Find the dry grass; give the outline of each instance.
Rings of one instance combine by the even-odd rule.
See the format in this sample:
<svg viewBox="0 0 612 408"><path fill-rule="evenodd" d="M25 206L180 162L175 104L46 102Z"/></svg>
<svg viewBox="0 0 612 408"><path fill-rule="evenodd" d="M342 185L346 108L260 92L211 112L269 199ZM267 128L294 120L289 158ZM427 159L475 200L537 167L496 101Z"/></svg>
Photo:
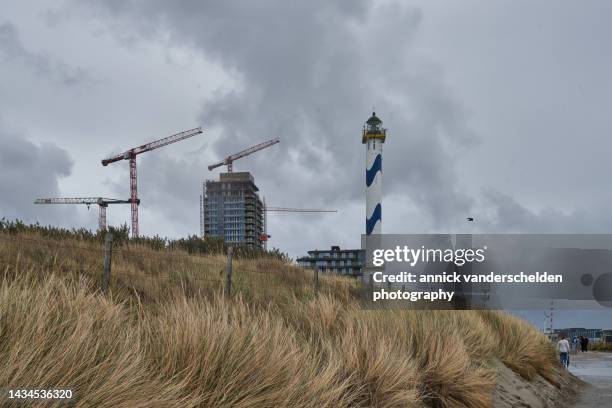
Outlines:
<svg viewBox="0 0 612 408"><path fill-rule="evenodd" d="M555 353L548 340L544 335L520 319L510 315L496 312L483 312L482 316L497 337L498 354L501 361L525 379L530 380L539 374L552 384L559 385L560 381L558 366Z"/></svg>
<svg viewBox="0 0 612 408"><path fill-rule="evenodd" d="M592 351L611 352L612 352L612 343L595 343L593 344L589 344L589 350Z"/></svg>
<svg viewBox="0 0 612 408"><path fill-rule="evenodd" d="M320 293L315 296L310 273L270 259L235 262L235 294L229 302L220 295L225 260L221 257L199 257L177 252L162 253L142 248L121 249L114 259L111 293L105 296L97 291L101 267L101 248L79 242L54 242L34 236L12 238L0 237L0 385L11 387L74 387L76 407L263 407L490 407L495 386L495 373L490 364L497 358L528 380L539 374L553 382L557 381L557 362L549 346L535 328L504 313L467 311L363 311L355 299L355 282L338 277L322 277Z"/></svg>
<svg viewBox="0 0 612 408"><path fill-rule="evenodd" d="M13 388L73 388L78 391L78 407L132 407L167 406L182 399L175 388L165 386L148 364L143 353L143 345L138 330L126 330L132 323L121 306L91 292L84 282L67 283L64 279L51 276L41 283L35 284L32 278L26 275L10 282L3 280L0 292L0 384Z"/></svg>

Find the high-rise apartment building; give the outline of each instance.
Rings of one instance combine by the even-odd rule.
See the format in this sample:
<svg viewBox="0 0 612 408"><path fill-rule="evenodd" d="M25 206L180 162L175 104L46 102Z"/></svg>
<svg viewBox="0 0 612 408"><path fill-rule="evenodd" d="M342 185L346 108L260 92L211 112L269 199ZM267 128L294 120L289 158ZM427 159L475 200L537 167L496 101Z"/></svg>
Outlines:
<svg viewBox="0 0 612 408"><path fill-rule="evenodd" d="M244 244L255 247L261 247L261 237L263 233L263 204L258 195L258 189L254 182L253 176L248 172L233 172L229 173L221 173L219 181L206 180L203 186L203 193L201 202L201 236L208 236L221 237L228 243Z"/></svg>

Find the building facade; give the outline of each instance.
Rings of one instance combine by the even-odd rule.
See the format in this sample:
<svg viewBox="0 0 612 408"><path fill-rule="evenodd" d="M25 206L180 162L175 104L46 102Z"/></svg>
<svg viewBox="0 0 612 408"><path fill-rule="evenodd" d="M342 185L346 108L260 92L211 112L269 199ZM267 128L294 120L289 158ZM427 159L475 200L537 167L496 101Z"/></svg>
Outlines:
<svg viewBox="0 0 612 408"><path fill-rule="evenodd" d="M320 272L330 272L343 275L358 276L362 275L365 262L365 251L360 249L342 249L338 246L333 246L328 250L314 250L308 251L308 255L297 259L298 264L302 267L311 269L318 268Z"/></svg>
<svg viewBox="0 0 612 408"><path fill-rule="evenodd" d="M602 329L576 328L566 328L564 329L554 329L555 333L559 335L564 335L571 339L582 336L588 338L593 342L597 342L601 341L602 337L603 331Z"/></svg>
<svg viewBox="0 0 612 408"><path fill-rule="evenodd" d="M258 195L258 189L254 182L253 176L249 172L221 173L219 181L208 180L204 181L201 209L201 237L209 236L222 238L228 243L243 244L254 247L261 247L261 237L263 233L263 204Z"/></svg>

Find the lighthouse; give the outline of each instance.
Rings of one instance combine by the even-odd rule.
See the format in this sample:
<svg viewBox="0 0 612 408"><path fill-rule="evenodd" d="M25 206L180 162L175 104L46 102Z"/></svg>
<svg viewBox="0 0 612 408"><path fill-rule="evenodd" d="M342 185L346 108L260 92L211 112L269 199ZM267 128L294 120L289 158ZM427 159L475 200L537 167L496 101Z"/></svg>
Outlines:
<svg viewBox="0 0 612 408"><path fill-rule="evenodd" d="M366 144L366 235L378 234L382 234L382 209L381 205L382 199L382 149L386 136L386 130L382 126L382 122L373 111L371 116L367 121L364 126L362 134L362 144Z"/></svg>

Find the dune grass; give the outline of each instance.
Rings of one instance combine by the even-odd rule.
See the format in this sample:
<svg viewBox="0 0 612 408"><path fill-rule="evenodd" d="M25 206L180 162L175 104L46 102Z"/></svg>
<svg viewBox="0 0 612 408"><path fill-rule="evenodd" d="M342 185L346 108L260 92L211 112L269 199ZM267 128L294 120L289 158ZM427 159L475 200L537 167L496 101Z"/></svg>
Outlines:
<svg viewBox="0 0 612 408"><path fill-rule="evenodd" d="M0 387L74 388L74 406L81 407L431 407L490 407L497 379L492 362L499 360L528 380L540 375L555 383L559 370L551 347L535 328L505 313L468 311L401 311L361 310L354 281L333 276L322 276L319 292L314 292L311 273L273 259L240 260L235 263L235 292L229 300L221 295L225 259L220 256L199 257L176 251L168 253L135 246L119 249L113 260L113 276L110 293L103 295L98 290L101 271L101 251L95 244L66 240L57 241L32 235L0 238Z"/></svg>
<svg viewBox="0 0 612 408"><path fill-rule="evenodd" d="M590 351L611 352L612 352L612 343L593 343L588 345L588 347Z"/></svg>

